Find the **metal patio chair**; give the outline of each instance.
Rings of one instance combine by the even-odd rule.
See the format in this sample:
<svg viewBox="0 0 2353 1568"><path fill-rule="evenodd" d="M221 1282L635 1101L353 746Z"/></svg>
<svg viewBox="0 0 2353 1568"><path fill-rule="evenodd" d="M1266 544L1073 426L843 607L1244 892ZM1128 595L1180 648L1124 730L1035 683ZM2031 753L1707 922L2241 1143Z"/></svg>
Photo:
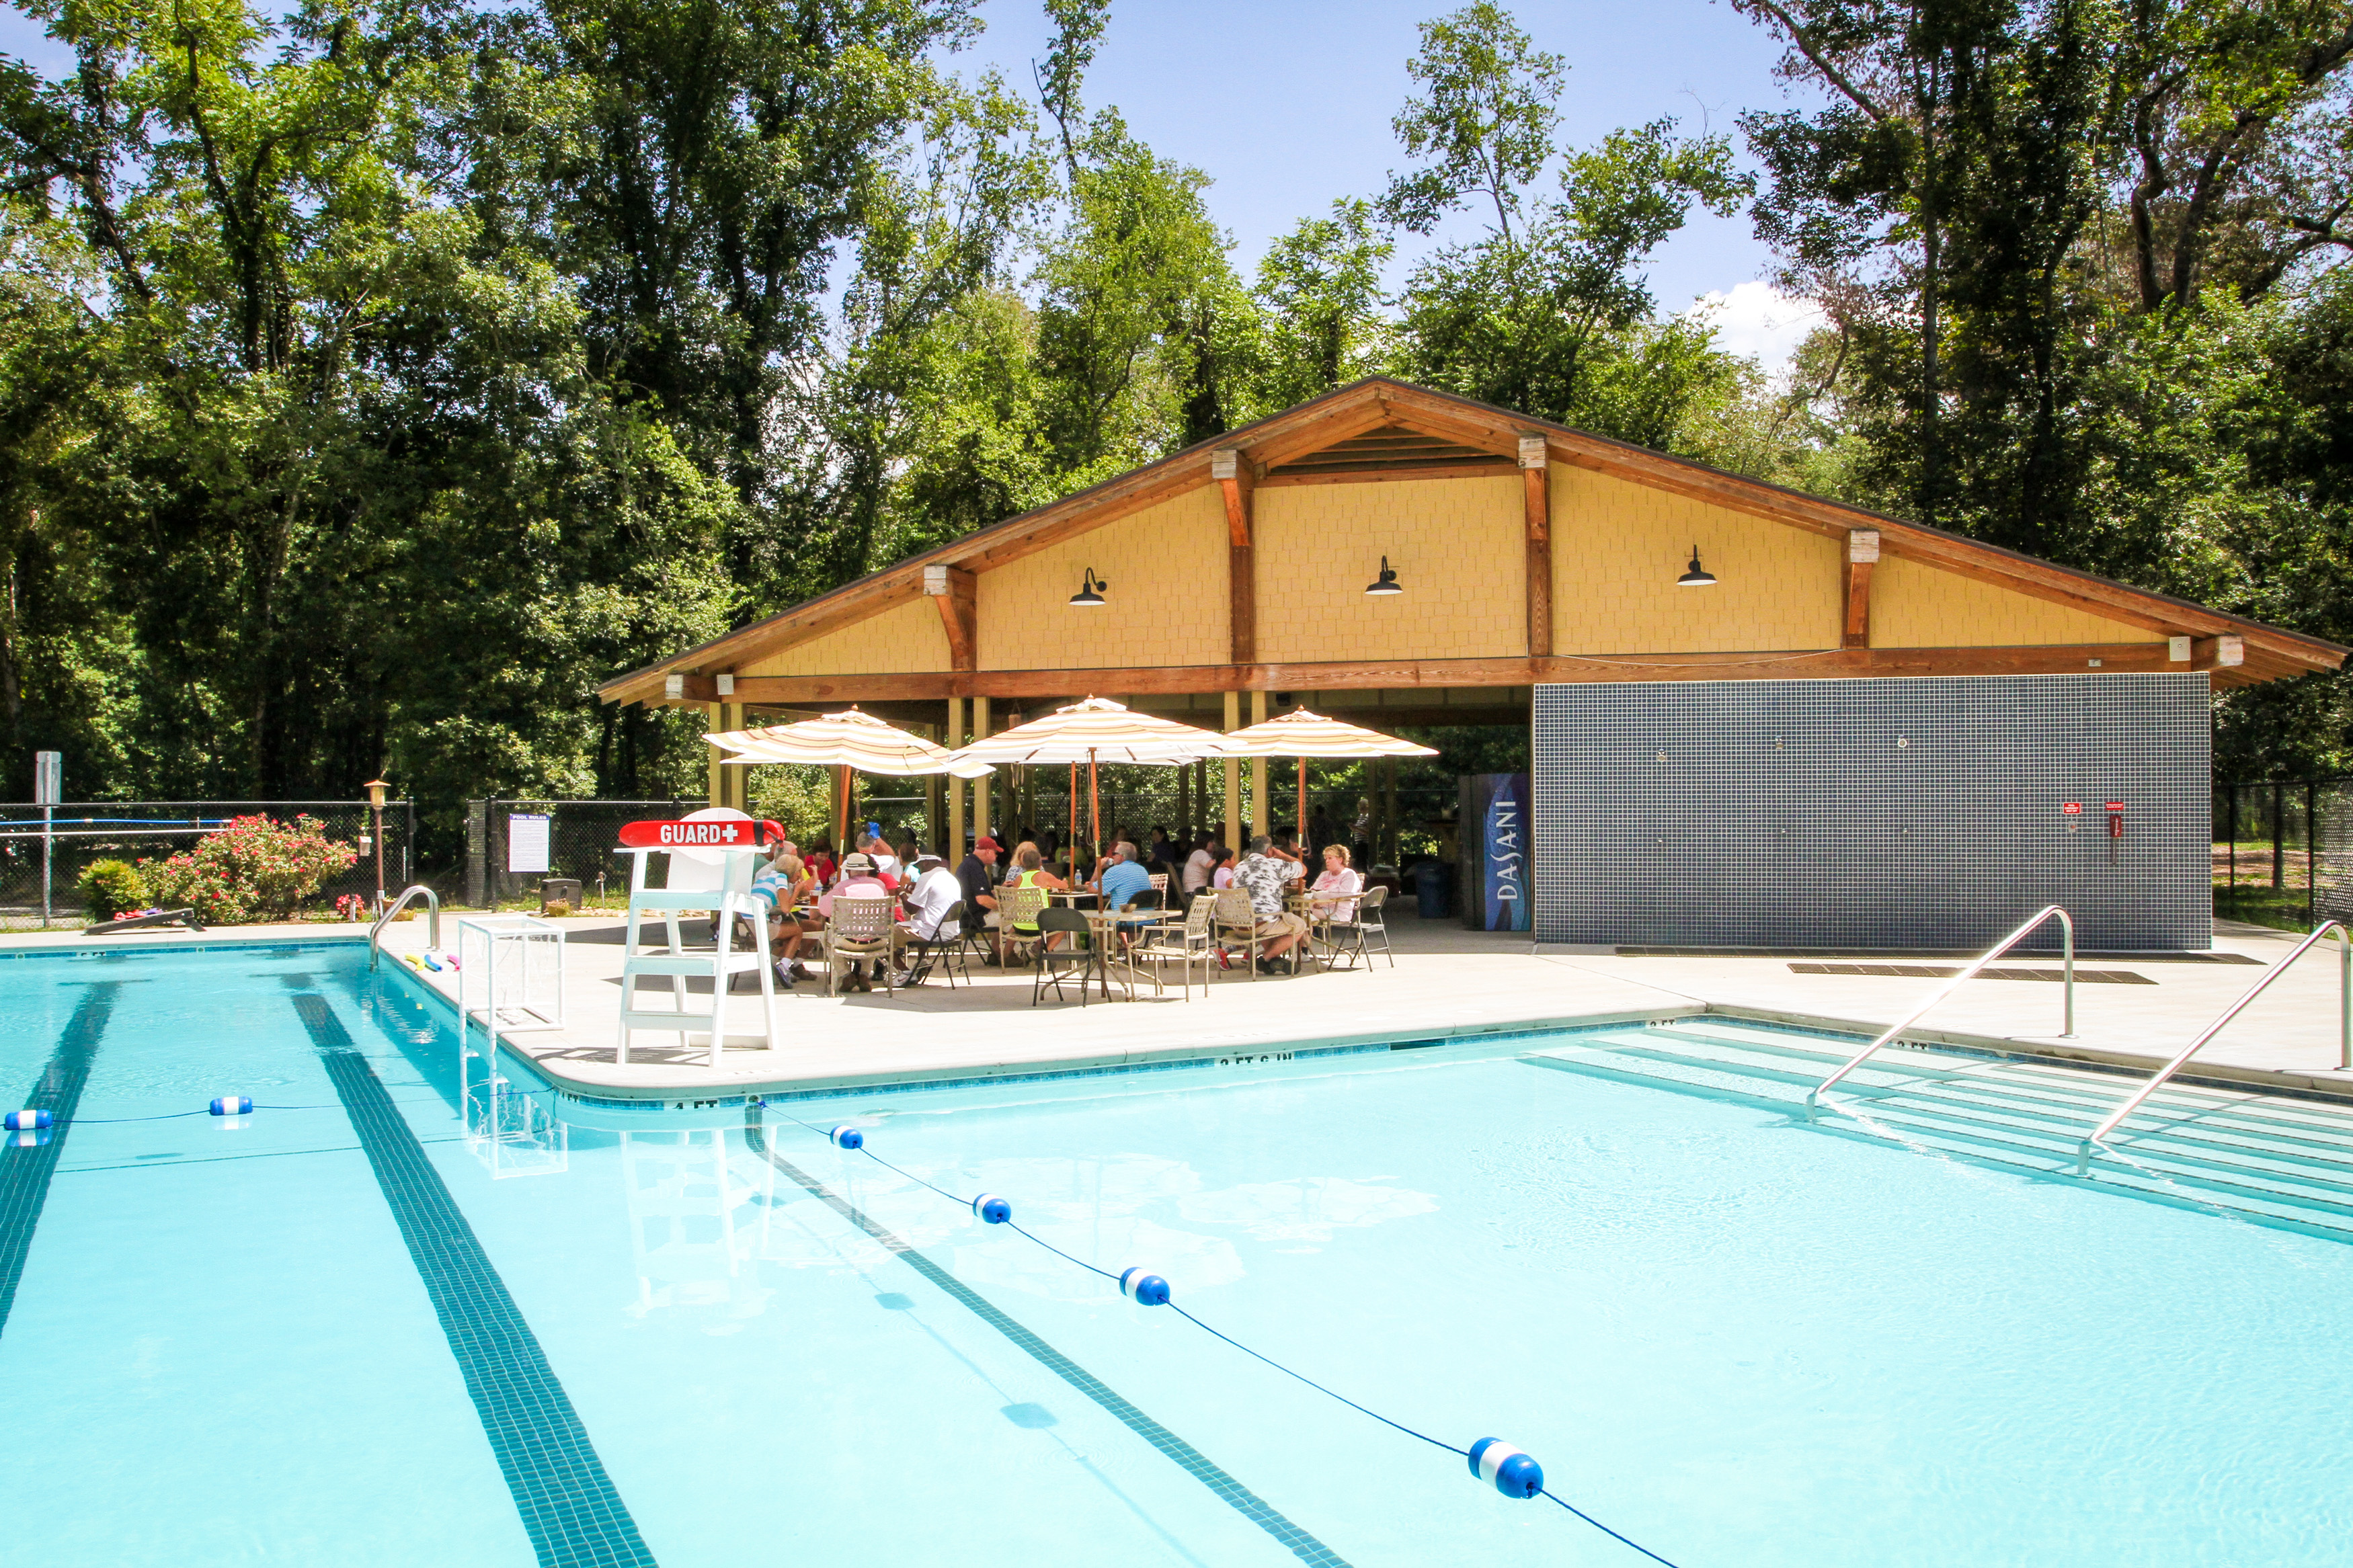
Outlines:
<svg viewBox="0 0 2353 1568"><path fill-rule="evenodd" d="M1134 994L1137 964L1149 962L1154 965L1155 996L1162 992L1166 966L1172 963L1180 964L1180 985L1185 1000L1189 1001L1189 973L1195 963L1203 966L1205 997L1216 963L1210 927L1215 910L1213 899L1197 897L1187 908L1181 924L1166 920L1146 930L1145 939L1127 947L1124 955L1129 970L1129 992Z"/></svg>
<svg viewBox="0 0 2353 1568"><path fill-rule="evenodd" d="M1050 986L1059 1000L1068 1000L1061 988L1063 975L1075 967L1081 979L1080 1002L1084 1008L1098 957L1090 922L1083 914L1070 909L1048 908L1039 911L1037 965L1032 995L1033 1007ZM1052 937L1065 933L1071 940L1060 945L1051 945Z"/></svg>
<svg viewBox="0 0 2353 1568"><path fill-rule="evenodd" d="M975 934L965 930L962 922L965 905L960 899L943 914L936 935L929 940L908 935L903 939L903 949L912 956L906 984L910 988L921 985L936 963L953 990L957 966L962 966L966 985L971 984L967 953Z"/></svg>
<svg viewBox="0 0 2353 1568"><path fill-rule="evenodd" d="M1396 967L1385 924L1385 904L1389 889L1385 884L1368 887L1358 899L1354 920L1327 919L1318 921L1314 929L1317 942L1323 950L1324 968L1331 969L1344 953L1352 968L1360 956L1368 973L1371 970L1369 940L1377 939L1380 952L1388 956L1392 968Z"/></svg>
<svg viewBox="0 0 2353 1568"><path fill-rule="evenodd" d="M1246 952L1248 972L1253 981L1260 976L1256 965L1261 942L1257 927L1257 918L1247 889L1229 888L1205 893L1205 899L1212 905L1211 926L1214 945L1230 948L1237 945L1228 939L1238 932Z"/></svg>

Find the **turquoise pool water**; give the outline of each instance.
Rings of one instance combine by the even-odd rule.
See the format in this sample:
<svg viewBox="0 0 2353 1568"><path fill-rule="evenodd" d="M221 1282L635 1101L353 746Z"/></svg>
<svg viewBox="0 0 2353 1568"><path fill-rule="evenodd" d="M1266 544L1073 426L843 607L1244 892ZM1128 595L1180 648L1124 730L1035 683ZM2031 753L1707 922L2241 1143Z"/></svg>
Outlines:
<svg viewBox="0 0 2353 1568"><path fill-rule="evenodd" d="M1564 1070L1611 1037L1582 1036L769 1108L599 1128L563 1123L542 1094L489 1093L487 1063L461 1071L447 1012L348 951L231 951L0 961L0 1100L16 1106L87 1074L64 1139L0 1152L0 1226L23 1246L0 1336L0 1492L13 1541L47 1564L743 1563L1632 1564L1643 1560L1553 1507L1482 1489L1457 1458L1371 1422L798 1124L859 1119L877 1152L955 1193L1000 1193L1040 1237L1111 1270L1148 1264L1202 1320L1379 1411L1459 1446L1496 1435L1541 1458L1554 1489L1684 1568L1987 1563L2315 1564L2346 1563L2353 1513L2341 1476L2353 1249L2340 1240L1822 1129L1772 1105ZM233 1126L187 1111L227 1091L269 1106Z"/></svg>

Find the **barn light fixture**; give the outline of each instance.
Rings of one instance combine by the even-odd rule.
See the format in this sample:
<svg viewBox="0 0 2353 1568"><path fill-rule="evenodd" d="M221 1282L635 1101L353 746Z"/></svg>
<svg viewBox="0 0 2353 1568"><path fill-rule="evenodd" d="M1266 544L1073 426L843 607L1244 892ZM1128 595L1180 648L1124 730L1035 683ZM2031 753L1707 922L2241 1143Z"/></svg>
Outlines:
<svg viewBox="0 0 2353 1568"><path fill-rule="evenodd" d="M1405 592L1398 581L1398 574L1391 568L1385 554L1381 557L1381 564L1377 579L1364 590L1367 595L1395 595Z"/></svg>
<svg viewBox="0 0 2353 1568"><path fill-rule="evenodd" d="M1697 547L1695 542L1687 570L1677 581L1679 586L1697 586L1715 585L1719 579L1705 571L1702 565Z"/></svg>
<svg viewBox="0 0 2353 1568"><path fill-rule="evenodd" d="M1103 595L1108 586L1108 583L1096 577L1090 567L1084 570L1082 590L1071 597L1069 604L1074 607L1099 607L1106 604Z"/></svg>

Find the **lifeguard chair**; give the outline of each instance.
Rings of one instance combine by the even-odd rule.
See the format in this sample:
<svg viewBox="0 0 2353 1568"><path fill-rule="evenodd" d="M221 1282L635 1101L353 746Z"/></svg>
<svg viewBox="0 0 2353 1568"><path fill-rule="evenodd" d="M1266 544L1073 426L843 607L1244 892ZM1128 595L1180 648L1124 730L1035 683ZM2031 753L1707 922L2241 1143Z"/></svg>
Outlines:
<svg viewBox="0 0 2353 1568"><path fill-rule="evenodd" d="M737 973L758 973L763 1047L773 1051L778 1043L774 980L765 908L750 892L764 845L783 836L778 824L756 821L738 810L715 807L695 812L680 820L630 823L622 829L622 849L632 858L617 1062L628 1062L632 1030L646 1029L677 1034L686 1045L695 1034L708 1035L708 1067L719 1068L726 1035L730 983ZM703 910L713 915L713 943L710 950L690 949L681 939L680 915ZM640 978L668 978L673 1007L651 1010L638 1005ZM667 947L641 952L641 924L646 916L659 917L667 934ZM691 1010L689 980L708 977L713 990L709 1012ZM659 853L669 862L664 888L647 887L649 859ZM744 917L754 934L749 948L734 948L732 931L736 916Z"/></svg>

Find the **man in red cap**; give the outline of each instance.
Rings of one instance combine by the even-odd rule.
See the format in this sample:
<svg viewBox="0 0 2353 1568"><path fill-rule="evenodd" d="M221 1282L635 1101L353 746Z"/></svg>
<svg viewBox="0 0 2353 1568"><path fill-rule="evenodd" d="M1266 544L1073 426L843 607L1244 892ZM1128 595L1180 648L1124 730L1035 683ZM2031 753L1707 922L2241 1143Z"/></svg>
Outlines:
<svg viewBox="0 0 2353 1568"><path fill-rule="evenodd" d="M999 847L994 839L984 835L976 838L971 851L957 868L956 876L961 888L964 908L963 922L966 931L977 931L997 926L995 883L989 872L999 856ZM987 962L994 964L1001 960L995 943L991 943Z"/></svg>

